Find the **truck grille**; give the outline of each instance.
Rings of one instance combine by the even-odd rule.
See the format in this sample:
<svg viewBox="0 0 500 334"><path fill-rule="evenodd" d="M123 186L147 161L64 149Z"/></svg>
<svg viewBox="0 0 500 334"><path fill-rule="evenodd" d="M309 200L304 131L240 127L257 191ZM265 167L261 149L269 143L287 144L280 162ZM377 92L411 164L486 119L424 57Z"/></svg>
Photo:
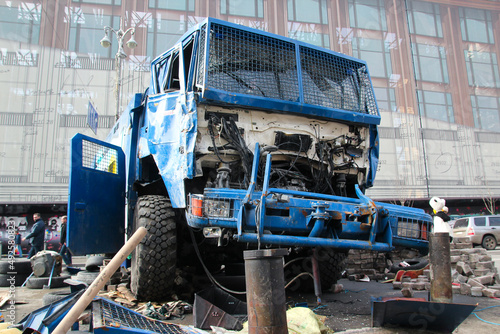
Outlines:
<svg viewBox="0 0 500 334"><path fill-rule="evenodd" d="M430 222L424 221L420 221L411 219L403 218L399 218L397 228L397 236L399 237L415 239L427 240L430 232Z"/></svg>

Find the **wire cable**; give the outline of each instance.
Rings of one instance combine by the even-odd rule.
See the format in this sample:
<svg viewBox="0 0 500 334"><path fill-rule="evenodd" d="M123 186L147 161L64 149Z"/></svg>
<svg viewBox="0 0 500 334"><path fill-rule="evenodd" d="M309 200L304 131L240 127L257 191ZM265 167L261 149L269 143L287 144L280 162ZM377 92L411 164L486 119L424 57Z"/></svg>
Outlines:
<svg viewBox="0 0 500 334"><path fill-rule="evenodd" d="M200 253L194 234L191 227L189 227L190 234L196 254L207 276L212 283L221 289L229 293L231 293L241 295L245 295L247 291L236 291L229 289L225 287L216 280L205 265Z"/></svg>

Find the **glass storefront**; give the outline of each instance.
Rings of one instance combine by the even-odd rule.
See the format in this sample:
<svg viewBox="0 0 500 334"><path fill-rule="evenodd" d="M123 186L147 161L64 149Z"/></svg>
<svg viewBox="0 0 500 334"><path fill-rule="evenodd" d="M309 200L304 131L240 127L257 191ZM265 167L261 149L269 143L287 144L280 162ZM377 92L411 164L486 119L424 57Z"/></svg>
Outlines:
<svg viewBox="0 0 500 334"><path fill-rule="evenodd" d="M500 157L497 153L500 147L500 2L483 0L472 1L358 0L212 0L153 0L136 2L117 0L48 0L32 2L12 0L0 2L0 82L2 103L0 107L0 203L63 204L67 201L70 156L69 141L76 132L94 136L86 121L90 102L100 115L97 138L105 138L114 123L118 95L118 111L122 112L133 94L144 91L148 85L151 60L172 46L187 29L209 16L282 35L360 58L367 62L382 116L380 128L380 165L374 187L367 194L376 199L423 200L432 196L464 198L500 197ZM133 26L138 47L134 49L124 48L127 57L121 63L119 86L115 57L118 49L115 36L110 34L111 48L103 48L100 44L106 26L119 30L121 23L124 31Z"/></svg>

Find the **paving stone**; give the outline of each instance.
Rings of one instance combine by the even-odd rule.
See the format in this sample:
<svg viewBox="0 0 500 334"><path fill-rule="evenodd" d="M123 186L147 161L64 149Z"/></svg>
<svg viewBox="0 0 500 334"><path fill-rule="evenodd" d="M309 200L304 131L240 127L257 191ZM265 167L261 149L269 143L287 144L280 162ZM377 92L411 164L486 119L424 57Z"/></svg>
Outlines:
<svg viewBox="0 0 500 334"><path fill-rule="evenodd" d="M463 275L461 275L459 274L454 281L454 282L459 283L466 283L468 281L468 277Z"/></svg>
<svg viewBox="0 0 500 334"><path fill-rule="evenodd" d="M461 274L467 276L469 276L473 274L473 272L469 265L466 263L462 261L461 261L457 263L457 265L456 270Z"/></svg>
<svg viewBox="0 0 500 334"><path fill-rule="evenodd" d="M393 281L393 289L398 289L398 290L402 289L402 283L397 281Z"/></svg>
<svg viewBox="0 0 500 334"><path fill-rule="evenodd" d="M482 255L474 253L473 254L469 254L469 265L470 263L471 262L479 262L480 256Z"/></svg>
<svg viewBox="0 0 500 334"><path fill-rule="evenodd" d="M482 290L484 290L480 287L476 286L472 287L471 288L471 296L481 297L483 295Z"/></svg>
<svg viewBox="0 0 500 334"><path fill-rule="evenodd" d="M500 297L500 290L494 289L489 289L487 288L482 290L483 296L488 297Z"/></svg>
<svg viewBox="0 0 500 334"><path fill-rule="evenodd" d="M450 256L459 256L461 255L461 251L459 250L450 250Z"/></svg>
<svg viewBox="0 0 500 334"><path fill-rule="evenodd" d="M427 276L430 280L431 273L430 269L425 269L423 272L425 276Z"/></svg>
<svg viewBox="0 0 500 334"><path fill-rule="evenodd" d="M406 287L401 290L401 291L404 297L408 298L412 298L413 296L413 289L410 287Z"/></svg>
<svg viewBox="0 0 500 334"><path fill-rule="evenodd" d="M403 290L405 288L412 288L414 283L408 282L402 282L402 286Z"/></svg>
<svg viewBox="0 0 500 334"><path fill-rule="evenodd" d="M474 278L472 278L468 280L467 283L473 287L478 287L482 289L485 288L485 285L481 284L479 281Z"/></svg>
<svg viewBox="0 0 500 334"><path fill-rule="evenodd" d="M427 276L423 275L419 275L417 279L418 282L423 283L428 282L429 280Z"/></svg>
<svg viewBox="0 0 500 334"><path fill-rule="evenodd" d="M416 282L418 283L414 283L412 287L415 290L425 290L425 283L421 282Z"/></svg>
<svg viewBox="0 0 500 334"><path fill-rule="evenodd" d="M454 256L450 256L450 262L452 263L456 263L460 261L461 260L461 256L460 255L456 255Z"/></svg>
<svg viewBox="0 0 500 334"><path fill-rule="evenodd" d="M474 275L478 277L485 276L491 273L492 274L490 269L475 269L474 271Z"/></svg>
<svg viewBox="0 0 500 334"><path fill-rule="evenodd" d="M460 294L465 295L471 295L471 285L470 285L466 283L461 283L460 286Z"/></svg>
<svg viewBox="0 0 500 334"><path fill-rule="evenodd" d="M476 268L481 269L489 269L493 268L494 265L492 261L486 261L484 262L477 262L476 264Z"/></svg>
<svg viewBox="0 0 500 334"><path fill-rule="evenodd" d="M492 259L490 255L481 255L480 259L478 260L481 261L491 261Z"/></svg>
<svg viewBox="0 0 500 334"><path fill-rule="evenodd" d="M476 280L480 283L484 285L488 285L492 284L493 280L493 276L489 275L485 275L485 276L476 277L475 280Z"/></svg>
<svg viewBox="0 0 500 334"><path fill-rule="evenodd" d="M460 286L458 285L452 285L452 293L455 294L460 294Z"/></svg>

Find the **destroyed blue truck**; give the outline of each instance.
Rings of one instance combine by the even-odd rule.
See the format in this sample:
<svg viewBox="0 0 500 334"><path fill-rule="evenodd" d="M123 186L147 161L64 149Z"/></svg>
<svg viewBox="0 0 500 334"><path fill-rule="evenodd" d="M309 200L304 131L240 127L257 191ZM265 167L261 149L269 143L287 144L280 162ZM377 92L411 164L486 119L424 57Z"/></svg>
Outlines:
<svg viewBox="0 0 500 334"><path fill-rule="evenodd" d="M207 18L187 32L173 47L156 58L151 65L151 83L145 92L136 94L104 142L78 133L72 140L68 214L68 246L74 254L115 253L139 226L146 226L148 234L131 256L131 289L141 300L162 300L174 289L180 268L200 266L199 259L210 273L218 272L242 261L243 249L284 248L290 251L286 260L310 257L315 251L319 262L321 285L326 288L339 280L348 249L361 249L387 253L396 247L413 248L426 255L432 218L419 209L375 202L365 195L365 190L373 185L378 164L379 142L377 127L381 120L366 62L343 54L274 34L211 18Z"/></svg>

